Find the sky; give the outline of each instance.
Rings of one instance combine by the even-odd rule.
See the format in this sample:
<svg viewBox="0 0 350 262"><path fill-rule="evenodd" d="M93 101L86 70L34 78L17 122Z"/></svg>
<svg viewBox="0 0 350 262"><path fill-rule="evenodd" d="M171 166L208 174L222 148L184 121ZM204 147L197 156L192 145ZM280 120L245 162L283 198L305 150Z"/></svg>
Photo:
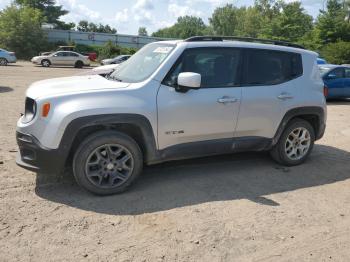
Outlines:
<svg viewBox="0 0 350 262"><path fill-rule="evenodd" d="M179 16L190 15L200 16L206 24L208 20L215 8L231 3L237 6L252 5L254 0L160 0L67 0L56 0L57 4L61 5L70 12L60 19L66 22L78 22L84 19L96 23L108 24L117 29L118 33L127 34L137 34L139 26L146 27L148 32L151 33L161 28L174 24ZM308 13L314 17L318 15L319 9L323 9L323 5L326 0L301 0L302 4ZM0 10L7 6L12 0L0 0ZM290 2L294 0L286 0L286 2Z"/></svg>

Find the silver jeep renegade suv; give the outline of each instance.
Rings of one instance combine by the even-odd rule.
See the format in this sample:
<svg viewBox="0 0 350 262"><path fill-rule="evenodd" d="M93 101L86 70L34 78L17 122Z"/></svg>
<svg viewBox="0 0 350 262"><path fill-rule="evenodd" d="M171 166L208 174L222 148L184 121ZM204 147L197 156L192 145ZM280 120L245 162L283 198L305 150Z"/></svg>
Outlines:
<svg viewBox="0 0 350 262"><path fill-rule="evenodd" d="M159 163L164 161L252 150L256 151L269 150L273 159L283 165L291 166L301 164L311 152L315 141L323 136L326 120L326 108L323 85L316 62L317 54L290 43L252 39L243 39L216 37L194 37L181 41L168 41L151 43L141 49L112 73L104 77L98 75L66 77L36 82L27 90L24 115L19 119L17 126L17 140L20 150L17 160L18 165L37 172L60 172L67 166L71 166L77 183L93 193L105 195L124 191L142 171L143 165Z"/></svg>

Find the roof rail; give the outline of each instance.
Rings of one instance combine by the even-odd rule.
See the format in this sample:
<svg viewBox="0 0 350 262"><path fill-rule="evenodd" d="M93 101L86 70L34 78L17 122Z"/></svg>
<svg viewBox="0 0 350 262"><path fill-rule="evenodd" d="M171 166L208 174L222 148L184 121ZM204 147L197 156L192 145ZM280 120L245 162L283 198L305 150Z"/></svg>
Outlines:
<svg viewBox="0 0 350 262"><path fill-rule="evenodd" d="M224 36L193 36L195 37L191 37L184 40L185 42L189 42L210 41L237 41L252 42L268 44L269 44L292 47L296 48L305 49L303 46L296 44L284 41L277 40L263 39L247 37Z"/></svg>

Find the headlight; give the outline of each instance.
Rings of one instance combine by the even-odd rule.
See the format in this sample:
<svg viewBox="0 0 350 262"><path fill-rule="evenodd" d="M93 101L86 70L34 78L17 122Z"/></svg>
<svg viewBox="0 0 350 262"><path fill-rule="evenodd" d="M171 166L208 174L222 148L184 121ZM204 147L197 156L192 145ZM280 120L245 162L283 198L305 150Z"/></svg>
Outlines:
<svg viewBox="0 0 350 262"><path fill-rule="evenodd" d="M27 123L31 121L35 116L37 110L37 106L35 100L27 97L25 103L25 111L24 115L23 120L22 122Z"/></svg>

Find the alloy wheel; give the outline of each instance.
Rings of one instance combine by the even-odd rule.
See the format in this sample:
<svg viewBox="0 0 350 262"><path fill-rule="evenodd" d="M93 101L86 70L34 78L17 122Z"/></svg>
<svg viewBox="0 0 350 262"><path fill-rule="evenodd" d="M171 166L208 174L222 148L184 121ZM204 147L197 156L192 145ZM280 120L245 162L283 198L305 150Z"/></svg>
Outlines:
<svg viewBox="0 0 350 262"><path fill-rule="evenodd" d="M134 168L134 161L133 157L131 153L128 149L121 145L117 144L107 144L97 148L91 153L87 159L85 166L85 172L88 179L91 183L98 187L109 188L117 187L121 185L128 180L132 173Z"/></svg>
<svg viewBox="0 0 350 262"><path fill-rule="evenodd" d="M285 143L285 152L288 157L292 160L299 160L303 158L308 152L310 148L311 142L311 137L310 133L307 129L303 127L298 127L300 128L295 128L287 137L287 139Z"/></svg>

